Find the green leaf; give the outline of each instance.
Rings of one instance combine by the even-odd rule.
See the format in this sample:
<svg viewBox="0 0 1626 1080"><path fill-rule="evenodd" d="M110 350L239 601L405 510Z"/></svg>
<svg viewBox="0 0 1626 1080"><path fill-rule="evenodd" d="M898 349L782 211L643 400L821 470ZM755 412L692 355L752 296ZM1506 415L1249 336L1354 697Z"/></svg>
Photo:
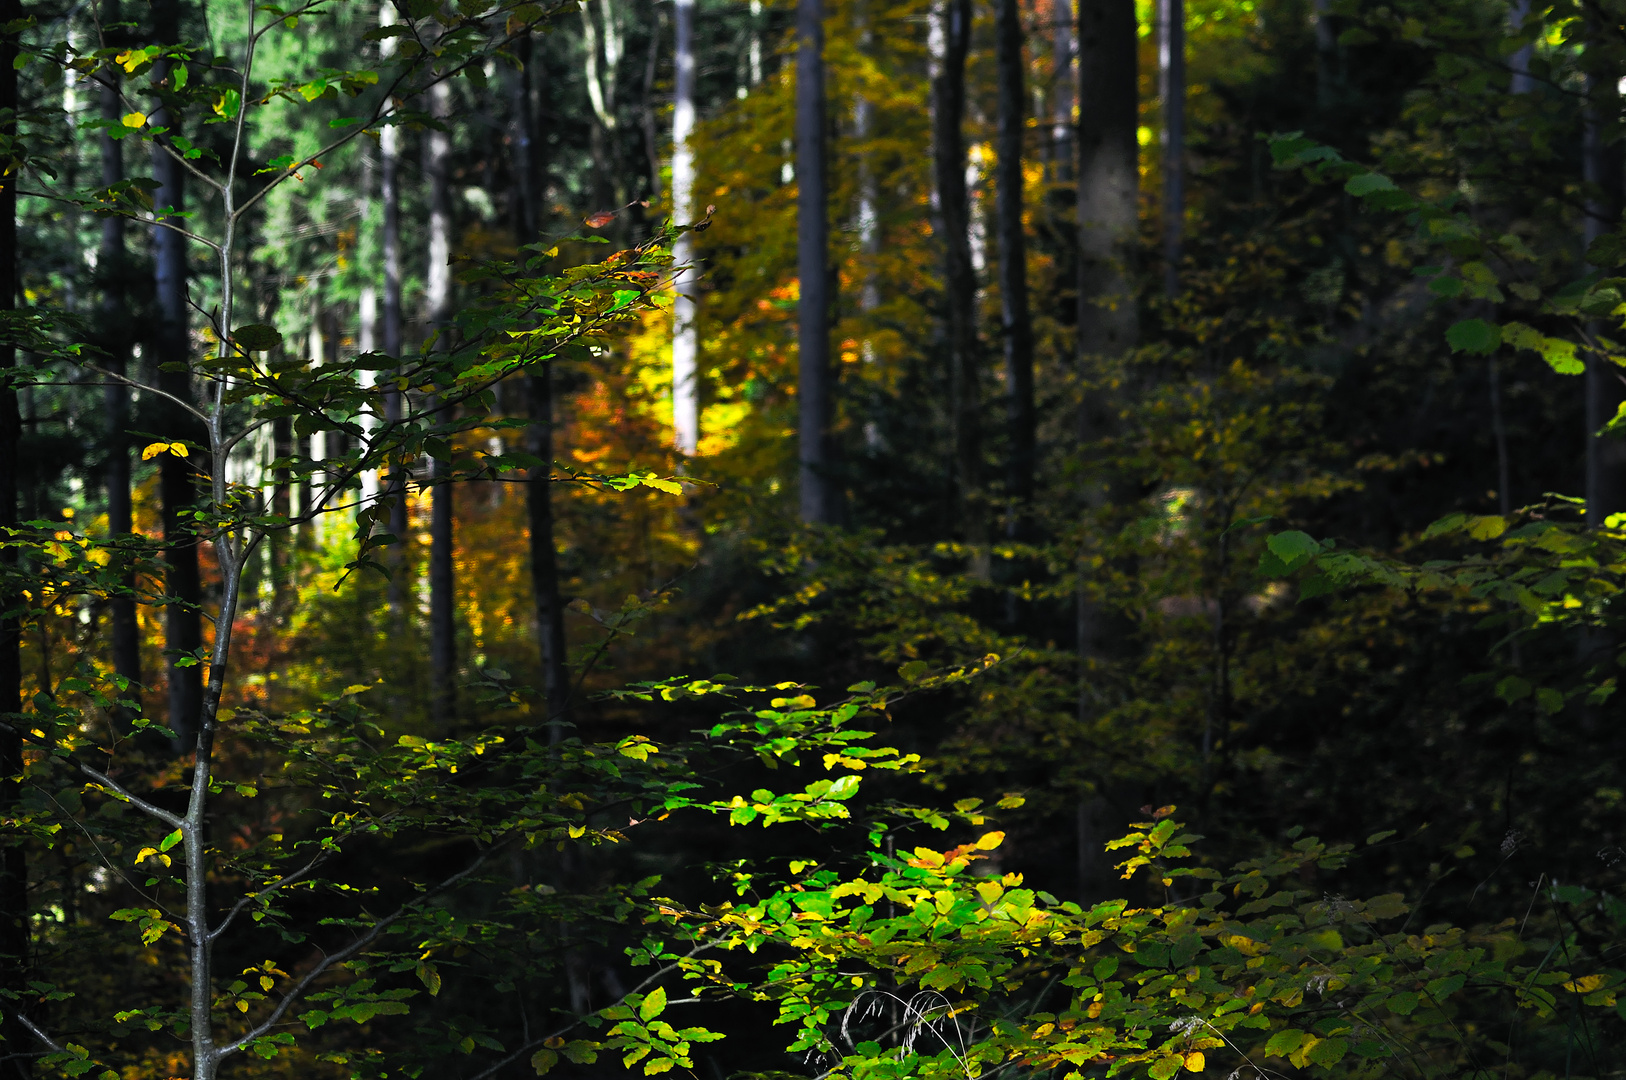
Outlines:
<svg viewBox="0 0 1626 1080"><path fill-rule="evenodd" d="M160 843L158 849L161 852L167 852L182 840L182 829L177 829L166 836Z"/></svg>
<svg viewBox="0 0 1626 1080"><path fill-rule="evenodd" d="M667 995L664 987L658 987L645 996L638 1008L639 1016L646 1023L658 1016L664 1011L667 1001Z"/></svg>
<svg viewBox="0 0 1626 1080"><path fill-rule="evenodd" d="M1271 535L1266 542L1266 546L1288 572L1305 565L1317 554L1321 553L1322 547L1315 539L1302 531L1294 530Z"/></svg>
<svg viewBox="0 0 1626 1080"><path fill-rule="evenodd" d="M536 1052L530 1059L530 1065L538 1076L545 1075L558 1062L559 1056L554 1050L544 1048Z"/></svg>
<svg viewBox="0 0 1626 1080"><path fill-rule="evenodd" d="M1501 333L1499 327L1484 320L1475 318L1461 321L1448 328L1446 337L1453 350L1485 355L1494 351L1501 343Z"/></svg>
<svg viewBox="0 0 1626 1080"><path fill-rule="evenodd" d="M282 343L283 335L273 327L265 324L248 324L237 328L231 333L232 340L242 349L247 352L262 352L271 350Z"/></svg>
<svg viewBox="0 0 1626 1080"><path fill-rule="evenodd" d="M1295 1029L1285 1029L1272 1036L1266 1045L1265 1052L1266 1056L1286 1057L1299 1047L1303 1042L1312 1037L1306 1033Z"/></svg>
<svg viewBox="0 0 1626 1080"><path fill-rule="evenodd" d="M1345 185L1345 191L1352 195L1363 197L1375 192L1396 190L1396 186L1389 178L1380 174L1368 172L1351 178Z"/></svg>

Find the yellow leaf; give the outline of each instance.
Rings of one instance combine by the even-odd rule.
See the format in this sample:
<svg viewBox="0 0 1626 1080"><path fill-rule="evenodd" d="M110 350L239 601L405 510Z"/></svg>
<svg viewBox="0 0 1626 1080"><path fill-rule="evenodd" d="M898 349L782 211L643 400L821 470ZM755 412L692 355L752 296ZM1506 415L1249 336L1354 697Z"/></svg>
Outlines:
<svg viewBox="0 0 1626 1080"><path fill-rule="evenodd" d="M1606 980L1606 975L1594 974L1579 979L1564 983L1564 988L1572 992L1584 994L1592 992L1604 984Z"/></svg>
<svg viewBox="0 0 1626 1080"><path fill-rule="evenodd" d="M1205 1067L1205 1055L1201 1052L1193 1052L1186 1056L1184 1062L1184 1067L1187 1071L1196 1072L1202 1072Z"/></svg>
<svg viewBox="0 0 1626 1080"><path fill-rule="evenodd" d="M142 460L146 461L165 453L170 453L180 457L185 458L189 456L189 451L184 443L176 442L157 442L149 445L142 450Z"/></svg>
<svg viewBox="0 0 1626 1080"><path fill-rule="evenodd" d="M571 838L579 838L585 835L586 830L585 826L579 826L573 825L568 827L568 831Z"/></svg>
<svg viewBox="0 0 1626 1080"><path fill-rule="evenodd" d="M249 1007L248 1002L240 1000L235 1003L237 1009L241 1012L246 1013Z"/></svg>
<svg viewBox="0 0 1626 1080"><path fill-rule="evenodd" d="M157 849L152 847L146 847L141 849L133 862L137 865L149 856L158 854Z"/></svg>
<svg viewBox="0 0 1626 1080"><path fill-rule="evenodd" d="M122 116L122 122L123 126L133 129L138 129L144 126L146 122L144 114L137 112L133 112Z"/></svg>
<svg viewBox="0 0 1626 1080"><path fill-rule="evenodd" d="M1006 835L1001 831L994 831L985 834L976 842L976 848L983 850L992 850L1000 846Z"/></svg>

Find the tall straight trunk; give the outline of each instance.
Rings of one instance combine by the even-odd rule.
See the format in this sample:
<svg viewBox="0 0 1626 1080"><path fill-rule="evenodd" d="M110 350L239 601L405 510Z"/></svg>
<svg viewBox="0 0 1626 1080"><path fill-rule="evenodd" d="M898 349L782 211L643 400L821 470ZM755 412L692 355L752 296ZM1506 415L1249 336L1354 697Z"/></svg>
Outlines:
<svg viewBox="0 0 1626 1080"><path fill-rule="evenodd" d="M103 220L98 257L98 273L102 281L101 336L105 367L115 376L104 388L104 404L108 426L107 460L104 474L110 535L125 538L133 532L129 431L130 388L117 378L127 373L130 343L133 330L127 300L129 266L126 249L126 218L108 214ZM122 592L110 601L110 651L114 673L138 685L141 673L136 605L133 596L135 574L125 571L118 580ZM124 179L122 143L104 134L100 140L102 186L111 187ZM103 119L117 122L123 111L116 74L107 76L110 81L102 86L100 106ZM104 7L103 19L118 22L117 3ZM115 710L121 724L129 721L125 709ZM140 689L133 684L124 696L137 697Z"/></svg>
<svg viewBox="0 0 1626 1080"><path fill-rule="evenodd" d="M836 520L836 490L830 472L831 459L830 430L833 394L830 352L826 140L823 0L797 0L796 156L799 299L798 327L799 463L800 509L803 522L830 524Z"/></svg>
<svg viewBox="0 0 1626 1080"><path fill-rule="evenodd" d="M1035 465L1034 340L1029 304L1023 219L1023 139L1025 123L1021 14L1017 0L999 0L997 15L998 119L997 199L999 274L1002 303L1002 326L1008 412L1009 457L1007 483L1013 507L1008 528L1012 536L1021 535L1023 518L1033 494Z"/></svg>
<svg viewBox="0 0 1626 1080"><path fill-rule="evenodd" d="M945 307L954 445L953 460L957 511L965 538L974 544L986 539L979 527L979 378L976 327L976 281L970 242L970 210L967 183L966 151L962 129L965 107L965 70L971 30L972 11L970 0L944 0L934 32L941 34L941 59L932 81L932 133L935 177L943 235Z"/></svg>
<svg viewBox="0 0 1626 1080"><path fill-rule="evenodd" d="M202 458L160 454L160 489L167 570L166 592L174 599L165 608L169 727L175 732L177 749L183 752L197 741L203 699L202 662L182 666L177 661L197 654L203 644L201 613L202 594L197 535L182 515L195 499L194 470L208 465ZM154 345L158 389L182 401L193 401L189 362L187 242L177 230L156 223L153 228L153 250L158 317ZM177 159L155 143L152 152L153 179L159 183L154 206L179 212L184 208L184 171ZM195 418L176 405L165 407L161 433L203 444L207 438ZM180 0L158 0L153 4L155 39L163 45L179 41ZM173 128L174 120L162 105L151 116L151 126ZM185 218L174 216L164 219L179 227L185 224Z"/></svg>
<svg viewBox="0 0 1626 1080"><path fill-rule="evenodd" d="M381 349L387 356L400 358L403 347L403 312L400 207L400 160L401 132L398 126L386 125L380 133L380 155L381 249L384 281L379 329ZM408 527L407 500L407 477L403 470L395 469L385 478L390 505L389 532L397 538L389 586L390 607L398 613L403 609L402 579L406 571L404 553ZM397 426L404 416L403 392L393 382L384 395L385 422ZM393 0L383 0L380 6L380 25L388 26L396 23L397 15ZM381 57L387 60L395 53L395 39L387 38L380 43Z"/></svg>
<svg viewBox="0 0 1626 1080"><path fill-rule="evenodd" d="M526 377L528 417L527 452L540 462L530 470L526 489L534 615L540 655L551 742L563 739L569 704L568 656L559 583L556 530L551 495L551 466L554 456L553 433L554 414L551 364L546 364ZM520 66L516 81L516 119L517 239L521 245L533 243L540 237L547 166L532 91L542 92L547 81L529 33L517 45Z"/></svg>
<svg viewBox="0 0 1626 1080"><path fill-rule="evenodd" d="M453 542L454 486L450 478L450 462L433 462L430 557L429 555L431 708L435 718L443 724L452 721L456 706ZM426 274L426 299L431 327L443 336L436 347L445 349L449 343L443 337L451 332L452 303L450 269L451 228L450 141L448 131L431 129L427 135L426 169L430 185L429 214L429 263ZM431 116L444 123L451 118L450 87L443 81L435 83L429 92Z"/></svg>
<svg viewBox="0 0 1626 1080"><path fill-rule="evenodd" d="M1511 54L1507 60L1511 73L1509 89L1512 94L1530 93L1534 88L1534 81L1530 73L1530 63L1533 52L1531 44L1525 44ZM1530 11L1530 0L1513 0L1509 5L1508 21L1510 30L1514 32L1521 31Z"/></svg>
<svg viewBox="0 0 1626 1080"><path fill-rule="evenodd" d="M1317 53L1317 107L1324 112L1332 107L1335 102L1340 81L1337 35L1331 10L1333 0L1314 0L1315 37Z"/></svg>
<svg viewBox="0 0 1626 1080"><path fill-rule="evenodd" d="M1626 510L1626 440L1618 435L1598 436L1597 432L1615 416L1626 395L1620 370L1604 356L1591 354L1587 362L1585 407L1587 428L1586 479L1587 522L1593 527L1601 527L1609 516ZM1589 73L1583 136L1583 177L1587 192L1584 216L1584 242L1588 249L1597 238L1615 227L1620 216L1622 192L1621 162L1618 144L1612 145L1605 140L1606 119L1614 116L1619 106L1619 97L1614 73ZM1591 326L1588 331L1595 336L1598 328Z"/></svg>
<svg viewBox="0 0 1626 1080"><path fill-rule="evenodd" d="M1164 115L1163 146L1163 251L1165 266L1165 293L1174 296L1179 289L1179 267L1183 253L1185 189L1185 116L1186 112L1185 9L1184 0L1159 0L1161 30L1160 43L1160 90Z"/></svg>
<svg viewBox="0 0 1626 1080"><path fill-rule="evenodd" d="M1073 0L1052 0L1052 33L1051 158L1053 165L1053 178L1059 181L1068 179L1072 174L1071 161L1074 98L1073 59L1075 46Z"/></svg>
<svg viewBox="0 0 1626 1080"><path fill-rule="evenodd" d="M1079 106L1077 200L1079 232L1077 344L1080 382L1084 395L1078 414L1080 440L1085 443L1103 435L1112 415L1111 402L1088 389L1100 363L1121 357L1136 341L1138 330L1135 292L1130 273L1138 222L1137 63L1138 32L1134 0L1079 0ZM1090 675L1099 657L1105 628L1084 584L1086 569L1081 563L1076 632L1081 674L1078 707L1081 720L1089 716L1094 698ZM1087 479L1083 493L1085 505L1099 505L1104 498L1106 477L1098 471Z"/></svg>
<svg viewBox="0 0 1626 1080"><path fill-rule="evenodd" d="M672 212L675 223L686 225L695 217L692 196L696 163L689 141L695 122L695 92L696 70L693 39L695 0L674 0L674 90L672 180ZM674 281L673 398L674 445L680 454L691 455L697 452L699 436L698 339L694 294L699 278L697 269L682 270ZM673 248L674 260L680 265L693 262L695 255L692 233L686 232L679 237Z"/></svg>
<svg viewBox="0 0 1626 1080"><path fill-rule="evenodd" d="M0 847L0 986L25 986L31 956L26 851L19 841ZM9 380L16 367L16 352L10 345L0 345L0 529L18 524L18 453L21 426L16 393ZM16 170L0 175L0 311L13 311L18 290L16 204ZM0 617L0 713L17 713L22 707L21 622L15 615ZM0 817L15 817L21 799L22 739L16 725L0 726ZM25 1050L34 1044L14 1015L16 1006L9 1001L1 1012L0 1037L4 1037L5 1061L0 1063L0 1079L22 1080L31 1074ZM17 73L13 63L18 53L18 36L14 33L0 37L0 107L6 118L0 134L15 137L18 96ZM0 24L19 25L23 15L20 0L0 0ZM0 549L0 573L9 578L18 567L15 548ZM0 609L10 609L16 599L6 578L0 578Z"/></svg>

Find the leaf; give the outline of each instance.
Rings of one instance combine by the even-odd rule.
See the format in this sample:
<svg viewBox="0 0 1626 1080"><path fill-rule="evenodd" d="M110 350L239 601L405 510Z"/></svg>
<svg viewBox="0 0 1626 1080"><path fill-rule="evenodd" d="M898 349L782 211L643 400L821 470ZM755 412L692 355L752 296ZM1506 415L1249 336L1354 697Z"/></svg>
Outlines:
<svg viewBox="0 0 1626 1080"><path fill-rule="evenodd" d="M601 228L611 223L617 214L613 211L600 211L592 214L585 218L584 222L588 227L596 229Z"/></svg>
<svg viewBox="0 0 1626 1080"><path fill-rule="evenodd" d="M237 328L232 332L231 339L246 352L262 352L270 350L281 344L284 336L273 327L265 324L248 324Z"/></svg>
<svg viewBox="0 0 1626 1080"><path fill-rule="evenodd" d="M442 980L435 965L421 961L417 965L417 975L428 990L431 996L438 996L441 989Z"/></svg>
<svg viewBox="0 0 1626 1080"><path fill-rule="evenodd" d="M1374 845L1396 834L1397 830L1385 830L1369 835L1366 840L1366 845Z"/></svg>
<svg viewBox="0 0 1626 1080"><path fill-rule="evenodd" d="M1005 833L1000 831L992 831L981 836L975 845L979 850L990 851L999 847L1005 838Z"/></svg>
<svg viewBox="0 0 1626 1080"><path fill-rule="evenodd" d="M919 681L929 669L929 665L925 661L913 660L905 663L898 668L898 676L906 682L911 683Z"/></svg>
<svg viewBox="0 0 1626 1080"><path fill-rule="evenodd" d="M1475 318L1457 322L1447 330L1446 338L1453 350L1486 355L1496 350L1501 343L1501 332L1499 327L1484 320Z"/></svg>
<svg viewBox="0 0 1626 1080"><path fill-rule="evenodd" d="M1267 539L1266 546L1287 571L1292 571L1308 563L1323 548L1316 540L1304 532L1295 530L1272 535Z"/></svg>
<svg viewBox="0 0 1626 1080"><path fill-rule="evenodd" d="M1345 192L1359 197L1382 191L1391 191L1396 189L1396 185L1386 176L1376 173L1365 173L1351 178L1345 185Z"/></svg>
<svg viewBox="0 0 1626 1080"><path fill-rule="evenodd" d="M160 843L158 850L161 852L167 852L182 840L182 829L176 829L165 837Z"/></svg>
<svg viewBox="0 0 1626 1080"><path fill-rule="evenodd" d="M658 1016L664 1011L667 1001L667 995L664 987L658 987L645 996L638 1008L639 1016L646 1023Z"/></svg>
<svg viewBox="0 0 1626 1080"><path fill-rule="evenodd" d="M1205 1056L1201 1051L1188 1054L1185 1058L1184 1063L1184 1068L1188 1071L1196 1073L1204 1071L1206 1063Z"/></svg>
<svg viewBox="0 0 1626 1080"><path fill-rule="evenodd" d="M138 129L144 126L146 122L146 118L144 114L137 112L133 112L123 116L121 121L124 127L131 129Z"/></svg>
<svg viewBox="0 0 1626 1080"><path fill-rule="evenodd" d="M1183 1065L1183 1060L1180 1056L1171 1055L1161 1057L1151 1065L1147 1074L1154 1080L1170 1080L1180 1069Z"/></svg>
<svg viewBox="0 0 1626 1080"><path fill-rule="evenodd" d="M1348 1044L1346 1040L1339 1038L1330 1038L1319 1041L1311 1048L1305 1056L1309 1063L1324 1067L1330 1067L1336 1064L1344 1057L1348 1050Z"/></svg>
<svg viewBox="0 0 1626 1080"><path fill-rule="evenodd" d="M183 442L157 442L149 445L142 450L142 460L146 461L165 453L169 453L184 458L189 457L189 449Z"/></svg>
<svg viewBox="0 0 1626 1080"><path fill-rule="evenodd" d="M530 1059L530 1065L538 1076L544 1075L558 1062L559 1056L554 1050L544 1048L536 1052Z"/></svg>
<svg viewBox="0 0 1626 1080"><path fill-rule="evenodd" d="M1306 1033L1295 1029L1285 1029L1274 1034L1267 1043L1264 1051L1267 1056L1287 1057L1304 1042L1313 1037Z"/></svg>

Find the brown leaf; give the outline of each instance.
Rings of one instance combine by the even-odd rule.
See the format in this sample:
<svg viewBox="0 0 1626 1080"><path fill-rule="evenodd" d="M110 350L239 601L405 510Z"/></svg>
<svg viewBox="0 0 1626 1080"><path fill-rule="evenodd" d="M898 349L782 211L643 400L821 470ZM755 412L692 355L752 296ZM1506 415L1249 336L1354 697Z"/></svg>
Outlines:
<svg viewBox="0 0 1626 1080"><path fill-rule="evenodd" d="M590 215L585 219L585 223L588 227L596 229L604 227L614 220L615 216L615 211L600 211Z"/></svg>

